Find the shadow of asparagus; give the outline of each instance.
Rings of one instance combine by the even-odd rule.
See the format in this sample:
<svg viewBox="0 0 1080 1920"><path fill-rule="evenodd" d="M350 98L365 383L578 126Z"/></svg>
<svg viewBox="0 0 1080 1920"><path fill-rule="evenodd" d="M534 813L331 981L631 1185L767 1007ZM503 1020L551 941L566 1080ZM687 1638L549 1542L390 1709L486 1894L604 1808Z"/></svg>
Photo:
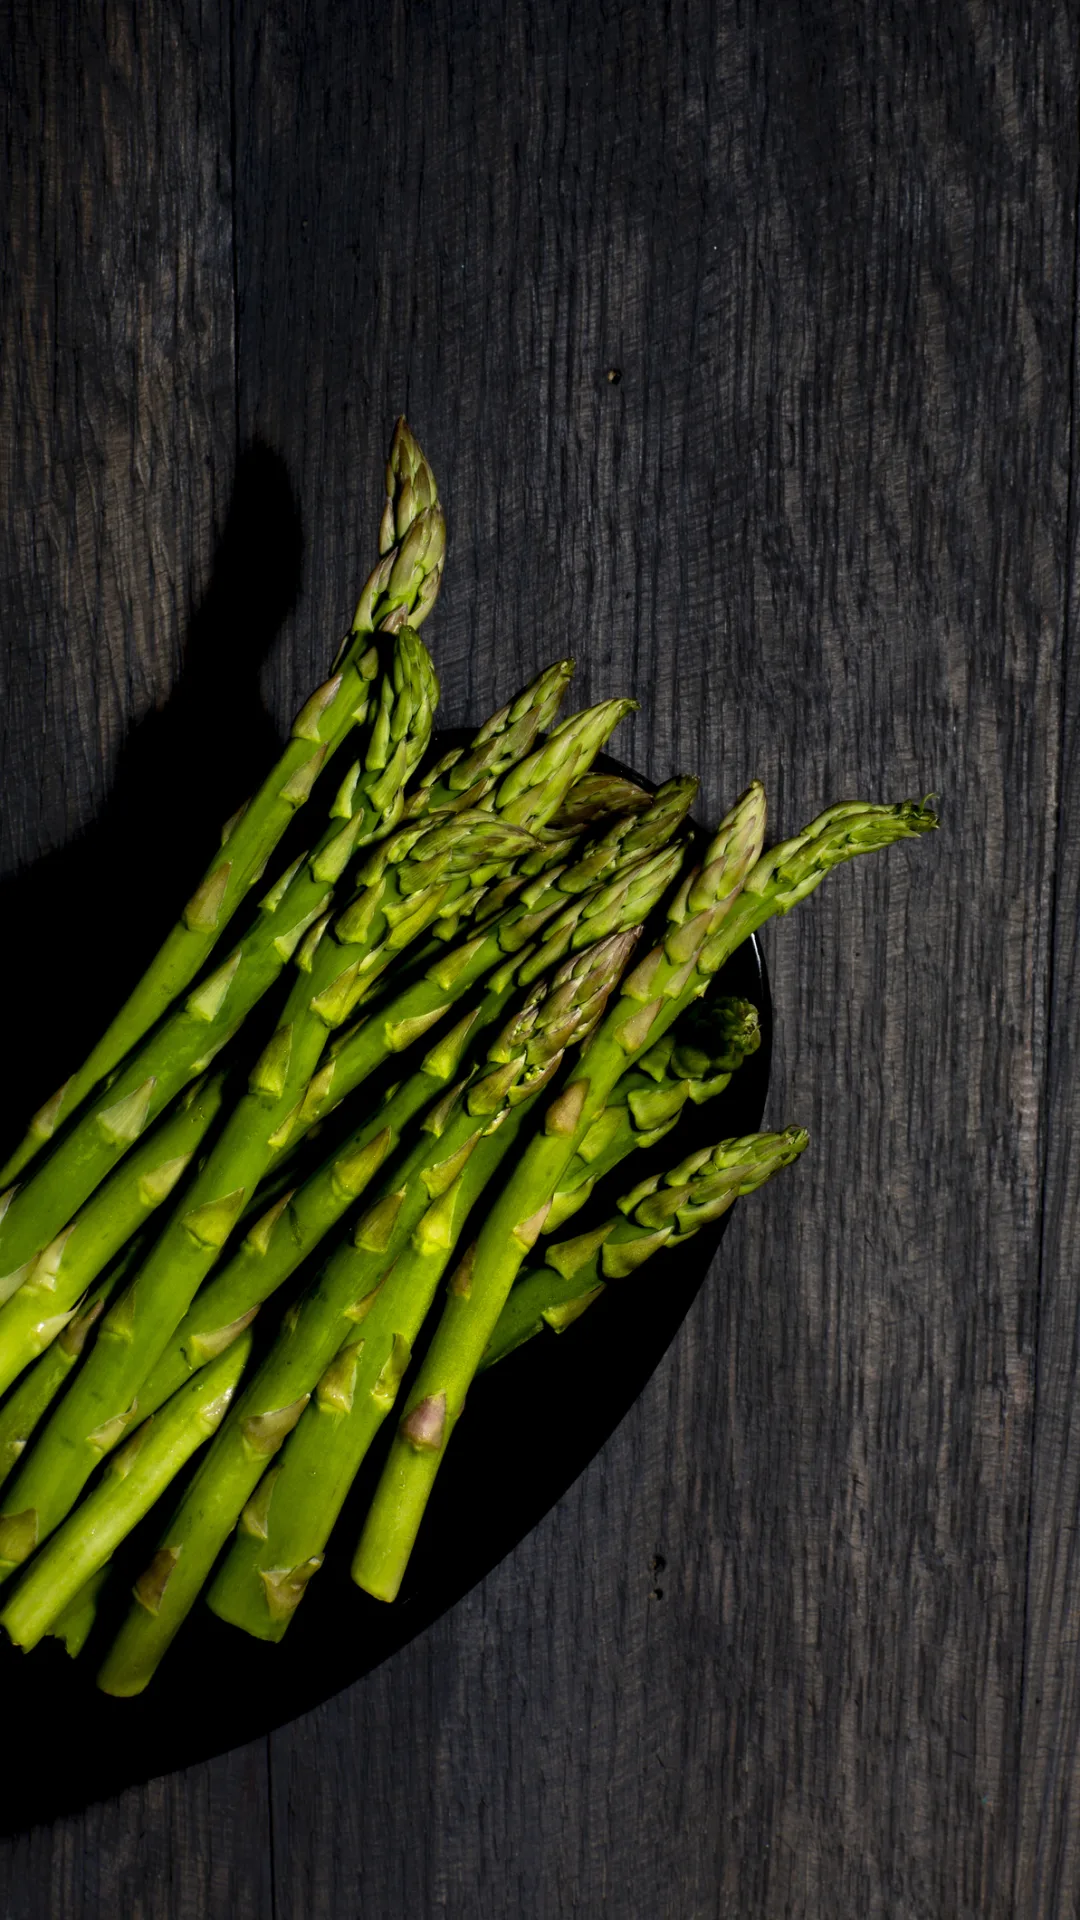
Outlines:
<svg viewBox="0 0 1080 1920"><path fill-rule="evenodd" d="M260 781L278 748L277 731L260 698L259 669L299 592L303 547L300 515L284 462L276 452L257 441L242 453L207 589L190 620L180 676L166 703L135 724L122 750L115 782L101 817L75 840L0 884L0 926L64 930L65 938L8 939L0 955L0 990L16 1005L32 981L35 1004L50 1010L50 1018L16 1024L5 1052L6 1129L0 1155L15 1145L30 1114L86 1053L154 953L206 866L223 823Z"/></svg>

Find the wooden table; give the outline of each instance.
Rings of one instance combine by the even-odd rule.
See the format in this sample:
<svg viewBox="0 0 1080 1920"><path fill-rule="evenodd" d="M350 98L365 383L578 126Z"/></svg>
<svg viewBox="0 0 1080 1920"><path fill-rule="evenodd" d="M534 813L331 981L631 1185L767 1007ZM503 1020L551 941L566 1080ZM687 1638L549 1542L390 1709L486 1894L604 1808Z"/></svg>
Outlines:
<svg viewBox="0 0 1080 1920"><path fill-rule="evenodd" d="M634 1411L565 1501L461 1606L364 1682L271 1738L3 1843L0 1906L6 1916L275 1920L425 1916L945 1920L1080 1912L1080 1609L1074 1020L1080 793L1075 662L1077 10L1067 5L750 0L607 6L177 0L17 0L5 11L0 472L3 482L3 961L14 1044L8 1102L52 1087L108 968L134 964L153 860L182 869L192 836L227 813L332 650L369 561L380 463L394 414L404 407L432 457L450 513L450 565L431 636L449 723L479 717L550 656L573 649L582 699L631 690L642 704L619 749L652 776L699 768L710 817L758 773L782 833L837 796L939 793L940 835L843 873L767 939L779 1036L770 1117L812 1129L801 1167L739 1213L712 1281ZM182 753L196 708L209 714L209 742L193 766Z"/></svg>

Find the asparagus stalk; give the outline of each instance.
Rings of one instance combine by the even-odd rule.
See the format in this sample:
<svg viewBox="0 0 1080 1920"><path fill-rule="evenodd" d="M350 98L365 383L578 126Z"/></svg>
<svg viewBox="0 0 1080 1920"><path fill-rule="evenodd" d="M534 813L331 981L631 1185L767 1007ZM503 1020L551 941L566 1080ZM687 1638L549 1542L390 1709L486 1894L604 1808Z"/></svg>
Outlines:
<svg viewBox="0 0 1080 1920"><path fill-rule="evenodd" d="M380 560L366 584L332 678L313 694L294 721L287 747L260 789L225 830L222 847L150 966L85 1062L36 1114L25 1138L0 1172L0 1186L14 1180L61 1124L150 1029L201 968L298 809L310 796L316 777L353 728L369 717L378 657L369 640L376 628L418 627L435 602L442 571L446 532L433 474L403 418L397 424L386 473L387 502L380 531Z"/></svg>
<svg viewBox="0 0 1080 1920"><path fill-rule="evenodd" d="M893 807L853 804L831 809L797 837L763 856L764 794L755 782L727 816L706 854L702 868L687 878L669 909L670 928L664 940L623 980L620 998L593 1037L584 1067L547 1108L541 1132L530 1141L481 1228L470 1291L451 1291L409 1399L403 1424L405 1445L395 1449L392 1483L380 1484L378 1529L367 1533L353 1575L375 1597L392 1601L399 1589L425 1507L466 1395L526 1254L534 1243L565 1168L628 1066L668 1030L681 1011L706 990L709 980L740 942L772 913L787 911L817 886L831 867L854 855L927 830L936 824L933 815L912 801Z"/></svg>
<svg viewBox="0 0 1080 1920"><path fill-rule="evenodd" d="M603 1293L609 1280L622 1278L664 1246L678 1246L726 1212L738 1197L754 1190L801 1153L809 1140L804 1130L790 1128L780 1133L751 1135L725 1141L694 1154L667 1173L642 1182L617 1202L618 1210L594 1230L549 1247L543 1266L522 1274L511 1291L480 1362L483 1371L547 1328L561 1334ZM374 1538L381 1529L375 1504L366 1523ZM367 1553L356 1564L366 1571Z"/></svg>
<svg viewBox="0 0 1080 1920"><path fill-rule="evenodd" d="M250 1338L247 1334L211 1363L156 1415L143 1423L110 1461L102 1479L69 1525L59 1531L36 1559L0 1616L0 1621L14 1642L29 1651L75 1599L200 1445L216 1431L226 1413L250 1351Z"/></svg>
<svg viewBox="0 0 1080 1920"><path fill-rule="evenodd" d="M9 1478L37 1425L67 1381L70 1371L76 1366L107 1303L143 1252L143 1236L131 1241L77 1307L64 1328L27 1371L0 1408L0 1487Z"/></svg>
<svg viewBox="0 0 1080 1920"><path fill-rule="evenodd" d="M382 1274L422 1218L434 1234L440 1218L450 1225L468 1163L491 1128L504 1130L512 1119L511 1108L535 1097L557 1068L565 1046L589 1030L627 958L633 939L617 935L567 964L546 995L535 995L487 1051L489 1068L441 1100L426 1122L427 1138L397 1177L402 1183L362 1217L353 1244L333 1254L304 1301L287 1316L274 1345L202 1465L167 1528L153 1566L168 1563L168 1580L153 1586L151 1599L137 1588L136 1600L98 1680L107 1692L136 1693L146 1685L190 1609L219 1552L270 1461L299 1420L315 1387L340 1346L371 1314Z"/></svg>
<svg viewBox="0 0 1080 1920"><path fill-rule="evenodd" d="M297 949L306 931L319 917L356 846L400 809L402 784L427 746L438 688L420 637L407 628L377 643L388 654L377 697L377 715L367 738L363 760L348 775L333 809L331 823L314 850L270 888L261 915L227 960L193 991L136 1050L115 1080L85 1108L71 1129L23 1187L12 1189L0 1201L0 1274L16 1285L26 1268L184 1085L201 1072L230 1038Z"/></svg>
<svg viewBox="0 0 1080 1920"><path fill-rule="evenodd" d="M188 1091L175 1112L165 1118L101 1186L65 1230L30 1264L25 1281L0 1310L0 1392L4 1392L21 1371L66 1327L87 1287L177 1187L221 1107L223 1082L220 1076Z"/></svg>

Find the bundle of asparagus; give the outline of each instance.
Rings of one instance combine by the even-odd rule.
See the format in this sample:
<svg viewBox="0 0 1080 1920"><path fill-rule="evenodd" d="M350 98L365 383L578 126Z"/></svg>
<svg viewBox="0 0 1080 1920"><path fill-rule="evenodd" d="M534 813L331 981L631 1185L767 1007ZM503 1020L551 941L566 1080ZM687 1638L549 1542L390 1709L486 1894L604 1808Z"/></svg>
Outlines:
<svg viewBox="0 0 1080 1920"><path fill-rule="evenodd" d="M22 1648L51 1633L81 1651L130 1532L161 1504L165 1525L97 1677L105 1691L126 1696L144 1689L201 1593L217 1616L263 1639L281 1639L319 1569L349 1490L392 1411L397 1418L352 1565L356 1584L384 1601L396 1597L430 1493L475 1376L538 1334L567 1329L610 1284L665 1247L678 1246L804 1150L800 1130L723 1140L643 1179L619 1171L720 1094L759 1041L757 1009L716 991L723 963L769 917L786 913L839 863L936 825L925 805L842 804L766 853L764 792L752 783L695 862L686 823L698 783L677 777L652 794L593 763L632 700L610 700L557 724L573 663L560 659L482 726L468 747L429 761L439 683L418 629L437 599L446 537L432 470L403 420L391 447L376 561L331 677L303 707L278 765L236 818L164 946L90 1055L40 1110L4 1168L0 1246L0 1582L11 1580L0 1622ZM314 820L307 852L281 865L280 842L302 807ZM355 757L327 793L328 763L349 738ZM223 958L219 943L236 916L241 934ZM581 1232L547 1239L584 1209ZM196 1455L177 1504L169 1489Z"/></svg>

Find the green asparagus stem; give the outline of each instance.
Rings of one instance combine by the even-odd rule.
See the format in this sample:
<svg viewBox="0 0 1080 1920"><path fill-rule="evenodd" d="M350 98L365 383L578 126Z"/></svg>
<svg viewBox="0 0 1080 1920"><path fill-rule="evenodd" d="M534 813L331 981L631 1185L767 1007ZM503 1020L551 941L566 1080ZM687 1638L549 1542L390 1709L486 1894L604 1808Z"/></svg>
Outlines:
<svg viewBox="0 0 1080 1920"><path fill-rule="evenodd" d="M22 1378L0 1407L0 1487L4 1484L18 1462L36 1426L67 1381L69 1374L78 1362L108 1301L144 1253L144 1236L139 1236L129 1243L79 1305L58 1336Z"/></svg>
<svg viewBox="0 0 1080 1920"><path fill-rule="evenodd" d="M176 1111L161 1121L101 1186L71 1223L29 1266L25 1281L0 1310L0 1392L4 1392L28 1364L41 1353L68 1323L87 1287L176 1188L220 1109L223 1083L221 1076L188 1091Z"/></svg>
<svg viewBox="0 0 1080 1920"><path fill-rule="evenodd" d="M198 1447L218 1429L231 1400L250 1351L250 1335L241 1338L207 1367L164 1408L142 1424L110 1462L99 1485L35 1560L0 1616L0 1621L14 1642L29 1651L97 1572Z"/></svg>
<svg viewBox="0 0 1080 1920"><path fill-rule="evenodd" d="M430 1236L441 1219L450 1222L461 1191L459 1182L486 1133L512 1124L511 1108L534 1098L558 1066L564 1047L589 1030L628 956L632 941L627 935L613 937L564 967L548 992L534 996L488 1050L489 1068L441 1100L425 1122L427 1136L394 1176L400 1184L367 1210L350 1245L333 1254L304 1301L287 1315L278 1338L204 1462L164 1534L157 1562L169 1556L169 1579L130 1613L98 1681L107 1691L124 1695L140 1691L147 1683L198 1594L219 1551L268 1464L300 1418L312 1392L340 1346L370 1314L382 1273L423 1218Z"/></svg>
<svg viewBox="0 0 1080 1920"><path fill-rule="evenodd" d="M0 1172L0 1186L13 1180L92 1090L149 1031L180 991L191 983L261 871L299 806L309 798L316 777L353 728L370 717L374 670L370 636L378 628L418 627L435 602L442 571L446 533L433 475L403 418L395 433L386 475L387 503L380 532L380 561L365 586L333 677L313 694L294 722L288 746L256 795L225 829L223 844L184 912L140 981L85 1062L37 1113L24 1140Z"/></svg>
<svg viewBox="0 0 1080 1920"><path fill-rule="evenodd" d="M617 1202L618 1210L596 1229L548 1248L543 1266L524 1273L512 1289L481 1359L483 1371L547 1328L561 1334L602 1294L609 1280L621 1278L666 1245L678 1246L726 1212L737 1198L756 1189L804 1150L809 1136L798 1128L779 1133L752 1135L726 1141L690 1156L667 1174L644 1181ZM374 1535L380 1526L374 1505L367 1521Z"/></svg>
<svg viewBox="0 0 1080 1920"><path fill-rule="evenodd" d="M378 1495L379 1527L367 1533L353 1576L376 1597L391 1601L398 1591L429 1496L467 1392L525 1256L535 1239L569 1160L604 1107L620 1075L668 1030L681 1011L706 990L710 979L740 942L772 913L788 911L840 861L934 827L934 816L912 801L893 808L856 804L831 809L796 839L762 856L764 794L756 782L727 816L706 853L702 868L687 878L668 911L669 932L622 983L620 998L593 1037L582 1072L549 1105L541 1132L530 1141L481 1228L470 1292L451 1292L411 1394L405 1417L405 1447L395 1449L393 1483Z"/></svg>
<svg viewBox="0 0 1080 1920"><path fill-rule="evenodd" d="M430 732L438 690L430 661L419 637L408 628L380 638L375 651L386 656L362 760L347 776L332 812L331 823L314 850L276 883L265 898L261 916L226 961L153 1031L106 1090L86 1106L68 1133L26 1183L0 1198L0 1275L8 1275L8 1288L69 1219L183 1086L198 1075L229 1040L327 906L335 883L358 845L399 814L404 780L423 754Z"/></svg>

